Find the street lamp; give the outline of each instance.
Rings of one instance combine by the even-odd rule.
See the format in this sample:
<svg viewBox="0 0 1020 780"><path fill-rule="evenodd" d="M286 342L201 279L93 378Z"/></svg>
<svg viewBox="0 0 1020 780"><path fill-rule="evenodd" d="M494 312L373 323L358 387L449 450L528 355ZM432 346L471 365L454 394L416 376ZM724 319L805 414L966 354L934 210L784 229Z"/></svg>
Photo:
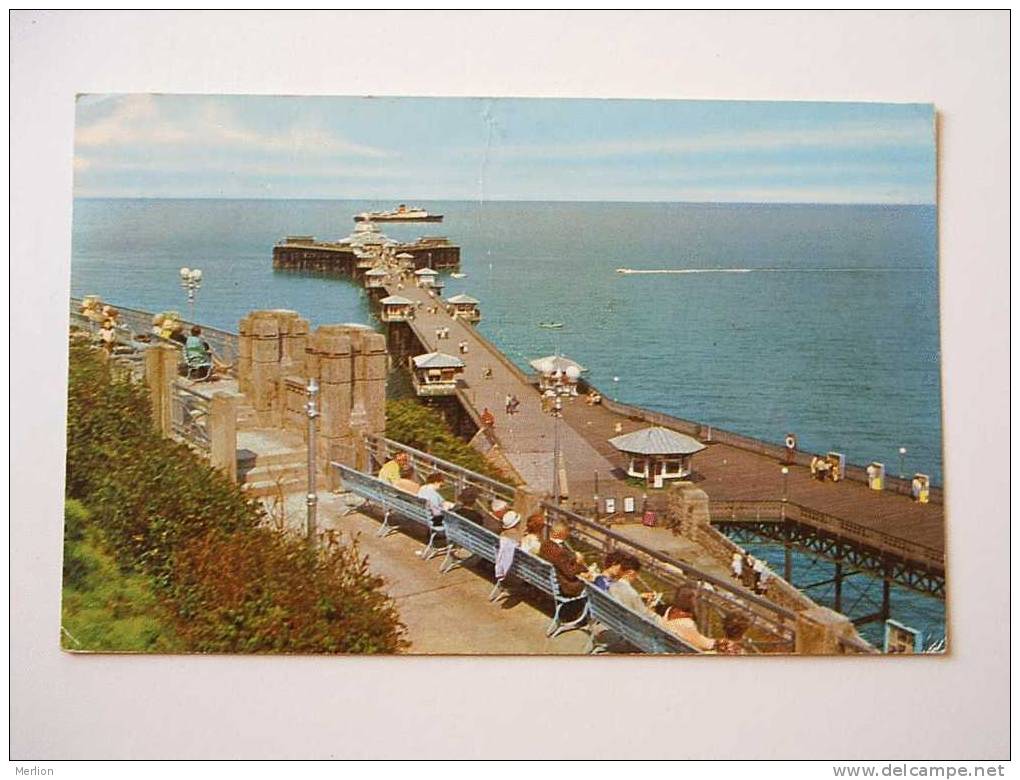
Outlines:
<svg viewBox="0 0 1020 780"><path fill-rule="evenodd" d="M195 296L201 285L202 277L202 271L199 269L190 269L186 267L182 267L179 271L182 289L185 290L190 308L190 319L193 325L195 321Z"/></svg>
<svg viewBox="0 0 1020 780"><path fill-rule="evenodd" d="M613 376L612 380L614 384L613 398L614 402L618 400L618 390L619 376Z"/></svg>
<svg viewBox="0 0 1020 780"><path fill-rule="evenodd" d="M310 378L306 389L308 397L306 405L306 412L308 420L308 435L307 470L308 474L306 499L307 511L306 536L308 544L314 548L316 544L317 530L317 484L316 461L316 419L319 415L316 402L319 389L318 384L315 378Z"/></svg>
<svg viewBox="0 0 1020 780"><path fill-rule="evenodd" d="M553 470L553 489L555 505L559 506L561 499L561 493L562 487L560 481L559 467L560 457L560 419L562 415L562 399L557 395L554 402L552 413L554 417L554 447Z"/></svg>
<svg viewBox="0 0 1020 780"><path fill-rule="evenodd" d="M789 469L786 465L781 468L782 477L783 475L783 482L782 501L787 503L788 499L788 481Z"/></svg>
<svg viewBox="0 0 1020 780"><path fill-rule="evenodd" d="M904 480L905 476L905 471L904 467L905 455L907 453L907 449L901 446L899 449L899 478Z"/></svg>

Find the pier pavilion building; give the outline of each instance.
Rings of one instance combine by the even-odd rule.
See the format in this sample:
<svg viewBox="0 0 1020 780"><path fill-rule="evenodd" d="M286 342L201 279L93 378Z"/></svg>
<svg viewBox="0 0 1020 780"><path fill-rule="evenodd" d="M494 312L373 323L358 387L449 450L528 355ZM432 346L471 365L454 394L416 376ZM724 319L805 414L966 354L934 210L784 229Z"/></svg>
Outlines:
<svg viewBox="0 0 1020 780"><path fill-rule="evenodd" d="M481 320L480 305L479 301L471 297L464 294L458 294L447 299L447 303L452 306L456 316L460 319L473 323L477 323Z"/></svg>
<svg viewBox="0 0 1020 780"><path fill-rule="evenodd" d="M665 480L687 478L692 472L692 459L694 454L706 449L705 445L693 437L658 426L653 426L610 439L609 443L629 457L627 472L629 476L645 479L650 486L662 487Z"/></svg>
<svg viewBox="0 0 1020 780"><path fill-rule="evenodd" d="M457 380L463 375L465 363L457 357L439 352L431 352L425 354L414 356L410 361L412 383L417 395L424 397L447 396L456 394Z"/></svg>

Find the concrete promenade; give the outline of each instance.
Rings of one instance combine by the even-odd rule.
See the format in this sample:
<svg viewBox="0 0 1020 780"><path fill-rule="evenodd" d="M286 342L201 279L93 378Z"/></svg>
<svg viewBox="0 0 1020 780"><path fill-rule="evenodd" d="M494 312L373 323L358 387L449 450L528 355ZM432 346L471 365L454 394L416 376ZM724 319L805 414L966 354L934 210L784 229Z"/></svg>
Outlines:
<svg viewBox="0 0 1020 780"><path fill-rule="evenodd" d="M387 285L388 294L399 295L422 304L410 326L428 351L439 351L461 358L465 364L464 378L467 398L478 413L487 407L497 420L493 431L503 453L524 480L535 489L552 494L556 420L550 414L542 412L540 396L523 375L507 366L475 330L466 323L447 314L442 302L429 296L428 292L410 283L398 291L396 283ZM601 479L609 479L613 466L593 445L561 420L559 427L560 449L567 472L567 495L590 496L594 487L594 475L597 470ZM514 394L521 402L518 413L511 416L504 413L505 397ZM440 340L435 333L440 328L449 328L449 338ZM462 355L458 350L458 343L467 342L468 352ZM426 314L427 307L438 305L438 314ZM492 369L492 378L484 378L486 368Z"/></svg>
<svg viewBox="0 0 1020 780"><path fill-rule="evenodd" d="M445 574L439 572L442 556L424 562L415 554L422 549L424 539L414 536L415 530L401 531L382 539L375 535L380 526L380 520L355 512L344 516L348 505L333 493L319 492L318 524L321 530L335 530L340 536L338 541L356 538L372 572L384 579L383 590L394 599L411 645L407 652L414 654L491 654L584 654L588 635L581 631L570 631L551 639L544 635L552 613L544 602L521 601L512 597L497 605L487 601L492 585L487 573L469 564ZM287 497L285 508L288 526L302 532L305 516L305 494L293 494Z"/></svg>

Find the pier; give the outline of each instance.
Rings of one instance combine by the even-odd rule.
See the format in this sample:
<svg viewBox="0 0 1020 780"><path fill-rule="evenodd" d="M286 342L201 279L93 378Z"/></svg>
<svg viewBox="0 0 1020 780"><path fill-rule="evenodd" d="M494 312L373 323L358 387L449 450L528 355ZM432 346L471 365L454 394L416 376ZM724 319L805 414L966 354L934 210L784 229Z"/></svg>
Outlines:
<svg viewBox="0 0 1020 780"><path fill-rule="evenodd" d="M359 267L359 263L363 263L362 245L355 240L347 239L333 242L316 240L313 236L290 236L273 247L273 268L279 270L294 270L346 276L357 279L365 268ZM424 236L411 243L392 242L390 248L395 253L406 254L415 268L449 269L459 267L461 249L444 237L434 236Z"/></svg>
<svg viewBox="0 0 1020 780"><path fill-rule="evenodd" d="M565 506L619 525L636 539L651 540L677 555L693 552L676 547L668 536L636 525L645 508L660 514L666 511L666 491L640 487L626 477L627 460L608 440L655 424L698 437L708 446L694 457L694 472L688 479L708 495L712 525L736 539L780 542L786 551L783 575L791 579L791 553L796 550L832 560L838 604L843 578L863 570L883 580L883 610L868 618L888 618L889 584L896 583L933 597L945 597L945 537L941 491L933 489L930 503L919 503L911 499L907 482L892 478L880 492L869 488L861 468L849 466L839 482L813 480L809 467L810 454L796 453L791 463L785 448L611 401L588 405L582 396L563 398L561 419L543 411L536 381L510 361L470 323L452 315L434 290L388 277L380 285L387 295L410 301L414 316L387 324L391 343L409 352L445 352L458 358L464 365L455 396L480 429L483 410L490 410L496 423L485 433L497 446L499 459L510 464L522 482L550 496L559 490ZM503 412L506 396L515 396L522 402L515 416ZM555 452L560 452L560 468L554 468ZM399 332L406 327L414 339ZM610 512L605 499L613 500ZM700 565L711 565L703 556Z"/></svg>

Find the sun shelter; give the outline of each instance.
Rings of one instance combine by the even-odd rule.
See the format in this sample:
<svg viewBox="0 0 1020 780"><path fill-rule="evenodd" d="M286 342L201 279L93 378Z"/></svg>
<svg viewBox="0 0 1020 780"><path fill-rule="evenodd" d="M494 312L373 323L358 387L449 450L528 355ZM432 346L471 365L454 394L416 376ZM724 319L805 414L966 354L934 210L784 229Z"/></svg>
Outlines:
<svg viewBox="0 0 1020 780"><path fill-rule="evenodd" d="M447 303L452 306L455 314L458 318L469 322L476 323L481 320L481 316L479 308L479 301L471 297L464 294L458 294L447 299Z"/></svg>
<svg viewBox="0 0 1020 780"><path fill-rule="evenodd" d="M373 268L365 272L365 287L368 289L379 289L384 288L388 273L386 270L379 268Z"/></svg>
<svg viewBox="0 0 1020 780"><path fill-rule="evenodd" d="M455 394L458 379L463 373L465 366L464 362L458 358L441 352L432 352L412 357L410 363L412 383L418 396L445 396Z"/></svg>
<svg viewBox="0 0 1020 780"><path fill-rule="evenodd" d="M381 299L380 302L381 308L380 319L384 322L403 322L409 319L414 308L414 302L401 296L392 295Z"/></svg>
<svg viewBox="0 0 1020 780"><path fill-rule="evenodd" d="M414 273L419 287L427 287L434 286L438 278L438 272L430 268L422 268L415 271Z"/></svg>
<svg viewBox="0 0 1020 780"><path fill-rule="evenodd" d="M529 363L538 373L540 391L551 390L562 395L577 395L577 384L582 373L588 370L578 363L561 355L553 355L533 360Z"/></svg>
<svg viewBox="0 0 1020 780"><path fill-rule="evenodd" d="M687 478L692 472L692 459L694 454L707 447L693 437L662 427L655 426L611 438L608 442L619 451L629 456L627 475L645 479L650 486L661 488L665 480Z"/></svg>

